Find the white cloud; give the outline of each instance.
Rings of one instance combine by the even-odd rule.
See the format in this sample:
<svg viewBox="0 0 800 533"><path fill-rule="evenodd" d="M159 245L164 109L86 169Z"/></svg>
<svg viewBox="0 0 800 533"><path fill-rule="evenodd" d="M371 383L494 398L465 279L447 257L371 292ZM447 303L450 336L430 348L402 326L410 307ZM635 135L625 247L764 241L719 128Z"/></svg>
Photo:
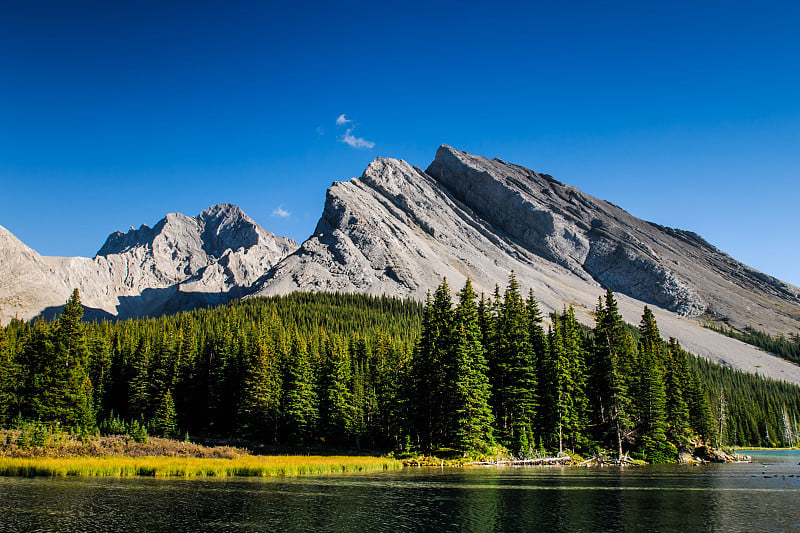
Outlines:
<svg viewBox="0 0 800 533"><path fill-rule="evenodd" d="M352 120L346 118L345 114L341 114L336 120L336 124L337 126L341 126L346 124L352 122Z"/></svg>
<svg viewBox="0 0 800 533"><path fill-rule="evenodd" d="M359 149L372 149L375 145L375 143L360 137L356 137L352 135L353 128L348 128L345 133L345 134L341 140L341 142L345 143L354 148Z"/></svg>
<svg viewBox="0 0 800 533"><path fill-rule="evenodd" d="M316 130L318 134L318 135L323 136L324 134L325 133L323 128L321 127L317 127Z"/></svg>
<svg viewBox="0 0 800 533"><path fill-rule="evenodd" d="M286 218L288 217L292 214L286 210L281 207L283 206L279 206L273 210L272 215L273 216L281 217L282 218Z"/></svg>

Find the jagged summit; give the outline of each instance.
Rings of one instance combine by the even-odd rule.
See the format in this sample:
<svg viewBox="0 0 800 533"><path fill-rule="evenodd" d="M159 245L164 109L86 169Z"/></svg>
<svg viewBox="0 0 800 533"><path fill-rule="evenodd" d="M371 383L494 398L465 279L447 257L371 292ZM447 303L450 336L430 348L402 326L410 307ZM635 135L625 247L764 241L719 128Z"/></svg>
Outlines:
<svg viewBox="0 0 800 533"><path fill-rule="evenodd" d="M116 231L111 234L96 255L103 256L123 253L133 247L147 245L153 247L158 239L176 245L187 236L186 232L199 235L207 253L218 256L228 248L233 249L248 247L274 239L274 235L259 226L237 206L224 202L208 208L195 217L188 217L180 213L169 213L152 228L144 224L137 229L132 228L124 233Z"/></svg>
<svg viewBox="0 0 800 533"><path fill-rule="evenodd" d="M88 316L128 317L158 314L227 301L246 294L254 283L276 263L298 247L293 240L272 234L257 224L238 207L231 204L219 204L210 207L195 217L188 217L179 213L169 213L151 228L144 224L125 233L117 231L111 234L94 258L65 258L43 257L31 250L24 252L17 246L0 244L0 254L4 250L16 260L3 263L3 279L26 279L19 287L0 287L0 308L4 314L0 319L5 323L8 317L30 318L38 314L51 314L57 311L73 288L80 288L83 303L89 308Z"/></svg>
<svg viewBox="0 0 800 533"><path fill-rule="evenodd" d="M757 364L763 374L800 383L800 368L699 327L697 316L716 316L740 327L750 325L773 332L793 332L800 329L800 289L743 265L693 233L642 221L612 203L592 197L549 176L505 161L472 155L443 144L425 171L396 158L375 158L358 178L331 184L314 234L298 247L295 241L269 233L233 204L217 204L192 217L173 212L154 225L111 234L93 259L41 257L0 227L0 320L54 313L76 286L81 292L83 302L99 316L130 317L165 313L256 294L283 294L297 290L355 292L422 299L446 277L452 287L460 287L468 277L478 292L492 293L514 271L524 290L532 289L545 312L573 305L578 316L588 324L599 295L608 287L616 292L626 321L638 323L644 304L654 306L662 334L678 338L691 351L751 372Z"/></svg>
<svg viewBox="0 0 800 533"><path fill-rule="evenodd" d="M426 171L397 159L375 158L359 178L335 183L328 189L324 209L313 235L275 267L263 281L256 294L280 294L298 290L360 292L378 295L385 294L422 299L446 277L457 288L469 277L478 291L492 293L496 284L503 285L512 269L526 289L531 287L545 310L558 310L571 303L587 323L599 295L608 287L619 293L625 317L637 324L644 304L659 306L659 322L665 334L677 337L698 354L720 357L723 351L726 362L745 368L758 356L754 350L728 341L681 318L710 314L723 317L740 326L751 324L773 331L796 331L800 325L800 290L739 263L690 232L671 229L637 219L619 207L586 194L549 176L520 166L468 154L443 144Z"/></svg>

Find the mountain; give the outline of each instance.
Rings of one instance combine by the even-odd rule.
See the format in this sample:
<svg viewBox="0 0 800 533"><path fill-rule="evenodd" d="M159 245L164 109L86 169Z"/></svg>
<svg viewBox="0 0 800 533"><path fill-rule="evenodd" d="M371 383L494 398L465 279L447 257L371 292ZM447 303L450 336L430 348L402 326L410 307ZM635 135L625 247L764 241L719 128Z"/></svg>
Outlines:
<svg viewBox="0 0 800 533"><path fill-rule="evenodd" d="M800 289L744 265L691 232L669 228L638 219L612 203L592 197L547 175L499 160L473 156L443 144L426 171L390 157L375 159L359 178L334 184L328 189L324 209L313 235L301 245L266 231L233 204L215 205L193 218L171 213L154 226L112 233L94 258L41 257L0 226L0 322L15 316L25 319L56 314L74 287L79 289L89 317L131 317L162 314L257 295L284 294L295 291L345 291L422 299L446 277L456 290L470 277L477 291L492 294L496 285L504 286L512 270L525 291L531 288L544 311L558 311L571 304L584 324L593 324L592 313L599 297L608 287L616 292L624 319L638 325L644 304L653 307L663 336L677 338L690 351L735 368L800 383L800 368L742 343L700 327L700 320L718 319L739 327L750 325L774 333L800 331Z"/></svg>
<svg viewBox="0 0 800 533"><path fill-rule="evenodd" d="M277 262L298 247L293 240L275 235L261 227L236 206L220 203L192 218L178 213L170 213L152 228L145 225L124 233L118 231L111 234L94 258L75 257L67 258L41 256L23 244L4 228L0 227L0 319L4 324L11 318L29 319L40 314L49 316L58 312L73 289L78 287L88 317L113 317L124 318L167 313L204 305L223 303L242 296Z"/></svg>
<svg viewBox="0 0 800 533"><path fill-rule="evenodd" d="M545 310L560 310L571 303L585 323L592 323L591 314L599 296L607 287L618 293L623 314L630 323L638 324L644 304L655 306L662 333L679 339L691 351L750 372L758 369L775 377L800 382L798 367L699 327L698 317L722 318L737 326L752 325L775 333L800 330L800 289L743 265L695 234L642 221L612 203L592 197L549 176L498 159L488 160L442 145L426 171L397 159L376 158L359 178L333 184L327 192L324 210L313 235L265 276L255 295L283 294L297 290L363 292L422 299L446 277L452 287L458 288L470 277L478 291L493 293L496 283L503 287L512 269L527 292L530 287Z"/></svg>

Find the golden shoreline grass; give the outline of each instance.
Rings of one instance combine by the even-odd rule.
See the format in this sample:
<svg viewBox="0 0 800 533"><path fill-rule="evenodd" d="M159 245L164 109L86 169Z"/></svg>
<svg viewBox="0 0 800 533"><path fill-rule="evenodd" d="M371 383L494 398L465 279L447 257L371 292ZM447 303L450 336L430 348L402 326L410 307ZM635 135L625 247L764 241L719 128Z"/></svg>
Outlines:
<svg viewBox="0 0 800 533"><path fill-rule="evenodd" d="M0 457L0 475L23 477L48 476L55 477L77 476L86 477L118 477L139 476L162 477L228 477L237 476L258 477L327 474L395 469L402 468L402 462L390 458L355 456L245 456L231 459L151 456L138 457L62 457L16 458Z"/></svg>

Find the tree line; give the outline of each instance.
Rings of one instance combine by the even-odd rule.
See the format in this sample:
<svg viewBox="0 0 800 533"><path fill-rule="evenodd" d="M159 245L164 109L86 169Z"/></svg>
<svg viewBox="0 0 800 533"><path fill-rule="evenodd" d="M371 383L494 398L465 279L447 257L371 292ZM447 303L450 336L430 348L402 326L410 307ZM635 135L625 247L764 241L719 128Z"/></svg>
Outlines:
<svg viewBox="0 0 800 533"><path fill-rule="evenodd" d="M460 451L488 449L498 443L519 456L528 456L539 450L613 450L619 457L628 452L650 461L676 460L679 449L689 449L691 442L709 440L715 435L711 411L697 373L689 366L688 358L675 340L664 343L651 310L645 307L637 342L622 319L612 292L608 291L595 310L596 327L588 332L577 321L572 307L551 315L547 328L532 291L525 299L513 274L502 296L498 288L492 298L477 298L469 281L459 293L454 307L446 280L427 301L423 313L421 338L413 355L411 368L412 430L421 449L449 448Z"/></svg>
<svg viewBox="0 0 800 533"><path fill-rule="evenodd" d="M77 431L136 432L173 436L237 438L265 443L296 444L318 443L339 447L363 446L424 451L485 452L501 445L517 455L569 449L587 452L602 448L655 460L669 460L693 441L705 440L733 444L786 444L800 408L800 388L733 372L692 357L675 342L661 339L652 311L646 308L638 329L623 323L611 291L597 303L595 328L580 326L571 307L550 315L547 325L532 292L524 299L513 273L503 293L498 288L491 297L475 294L469 281L454 298L445 280L423 304L394 298L324 293L247 299L212 309L200 309L161 318L83 323L80 296L75 290L57 320L13 321L0 331L0 425L8 427L26 420L60 425Z"/></svg>
<svg viewBox="0 0 800 533"><path fill-rule="evenodd" d="M782 334L775 337L764 331L758 330L750 326L746 327L740 331L728 326L724 324L715 324L711 323L704 326L708 328L725 335L760 348L777 356L788 360L796 364L800 364L800 333L791 333L787 335Z"/></svg>

